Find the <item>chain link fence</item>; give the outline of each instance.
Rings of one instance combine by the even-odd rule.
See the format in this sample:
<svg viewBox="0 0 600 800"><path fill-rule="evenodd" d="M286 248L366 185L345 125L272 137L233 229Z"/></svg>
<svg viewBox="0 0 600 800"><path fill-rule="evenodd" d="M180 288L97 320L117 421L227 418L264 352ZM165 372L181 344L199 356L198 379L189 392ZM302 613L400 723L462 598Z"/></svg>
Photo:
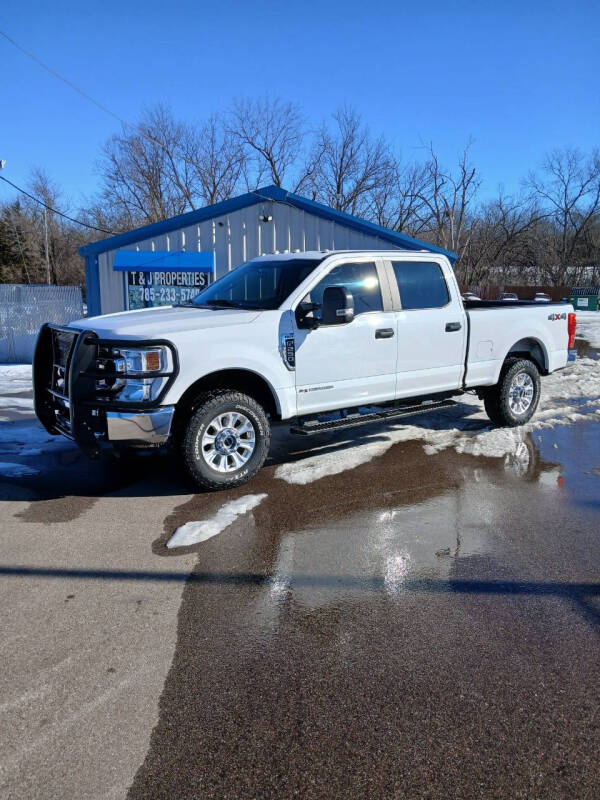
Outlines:
<svg viewBox="0 0 600 800"><path fill-rule="evenodd" d="M0 363L31 363L36 340L39 329L45 322L64 324L83 317L84 313L81 286L57 286L35 285L0 284Z"/></svg>

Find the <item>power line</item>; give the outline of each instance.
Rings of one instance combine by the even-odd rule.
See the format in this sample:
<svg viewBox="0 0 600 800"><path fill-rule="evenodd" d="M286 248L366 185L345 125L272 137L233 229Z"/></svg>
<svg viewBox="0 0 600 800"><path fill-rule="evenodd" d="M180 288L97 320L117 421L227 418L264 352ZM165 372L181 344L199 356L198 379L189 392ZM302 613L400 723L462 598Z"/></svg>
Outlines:
<svg viewBox="0 0 600 800"><path fill-rule="evenodd" d="M112 235L116 235L112 231L94 226L71 217L59 211L10 181L2 176L0 174L0 179L48 210L74 223L95 231Z"/></svg>
<svg viewBox="0 0 600 800"><path fill-rule="evenodd" d="M123 124L127 125L118 115L96 100L67 78L63 76L32 53L23 47L13 39L5 32L0 29L0 35L3 37L16 48L52 75L67 85L83 97L98 107L104 112L112 116Z"/></svg>
<svg viewBox="0 0 600 800"><path fill-rule="evenodd" d="M168 152L166 145L149 135L137 124L130 123L122 118L102 103L98 101L70 80L55 70L22 46L11 37L7 33L0 29L0 35L21 52L36 63L50 74L68 86L82 97L90 102L102 111L120 122L124 127L134 129L144 138L153 144Z"/></svg>

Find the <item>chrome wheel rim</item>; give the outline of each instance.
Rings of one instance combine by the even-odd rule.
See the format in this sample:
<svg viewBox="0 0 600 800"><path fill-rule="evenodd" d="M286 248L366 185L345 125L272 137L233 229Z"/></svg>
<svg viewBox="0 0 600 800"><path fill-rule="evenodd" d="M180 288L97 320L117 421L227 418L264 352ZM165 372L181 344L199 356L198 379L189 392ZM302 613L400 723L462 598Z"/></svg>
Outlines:
<svg viewBox="0 0 600 800"><path fill-rule="evenodd" d="M531 455L526 443L522 440L518 445L513 453L509 454L505 457L505 469L520 477L527 475L531 462Z"/></svg>
<svg viewBox="0 0 600 800"><path fill-rule="evenodd" d="M530 375L525 372L519 372L514 377L511 384L509 392L509 404L511 411L517 415L521 415L528 411L533 401L534 395L534 384Z"/></svg>
<svg viewBox="0 0 600 800"><path fill-rule="evenodd" d="M250 460L255 448L255 429L250 419L241 413L228 411L218 415L208 424L202 437L200 452L206 463L214 470L224 473L234 472L244 466Z"/></svg>

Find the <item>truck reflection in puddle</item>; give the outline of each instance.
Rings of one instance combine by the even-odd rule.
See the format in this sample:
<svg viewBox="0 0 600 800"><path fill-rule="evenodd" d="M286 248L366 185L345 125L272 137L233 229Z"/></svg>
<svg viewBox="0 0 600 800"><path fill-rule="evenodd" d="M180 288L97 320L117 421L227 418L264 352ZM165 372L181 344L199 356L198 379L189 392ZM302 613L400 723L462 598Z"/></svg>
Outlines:
<svg viewBox="0 0 600 800"><path fill-rule="evenodd" d="M432 457L430 477L444 464L449 481L423 482L417 500L410 492L401 503L402 491L395 491L386 484L377 495L378 503L365 496L367 508L354 507L346 513L338 503L333 486L327 503L304 525L282 532L276 547L270 582L255 599L254 611L263 626L277 629L281 614L293 607L296 613L311 613L320 608L358 602L360 597L372 592L399 599L407 587L413 589L415 580L451 581L460 559L474 559L471 563L480 565L488 560L499 563L506 559L507 506L506 495L516 491L520 495L558 487L561 466L541 459L531 435L526 435L515 451L503 459L478 459L445 451ZM264 535L260 510L257 519L256 536ZM396 469L404 445L396 449ZM311 487L299 487L295 489L301 494ZM343 482L344 476L338 476L331 483Z"/></svg>

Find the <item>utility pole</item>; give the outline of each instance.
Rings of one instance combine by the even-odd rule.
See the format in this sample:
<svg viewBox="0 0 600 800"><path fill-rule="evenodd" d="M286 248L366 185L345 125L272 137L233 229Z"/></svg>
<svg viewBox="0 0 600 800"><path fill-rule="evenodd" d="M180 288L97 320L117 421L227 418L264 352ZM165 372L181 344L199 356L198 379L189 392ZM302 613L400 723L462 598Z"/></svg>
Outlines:
<svg viewBox="0 0 600 800"><path fill-rule="evenodd" d="M46 270L47 284L50 285L51 283L50 266L49 258L48 241L47 212L46 207L43 211L44 225L44 242L45 250Z"/></svg>

